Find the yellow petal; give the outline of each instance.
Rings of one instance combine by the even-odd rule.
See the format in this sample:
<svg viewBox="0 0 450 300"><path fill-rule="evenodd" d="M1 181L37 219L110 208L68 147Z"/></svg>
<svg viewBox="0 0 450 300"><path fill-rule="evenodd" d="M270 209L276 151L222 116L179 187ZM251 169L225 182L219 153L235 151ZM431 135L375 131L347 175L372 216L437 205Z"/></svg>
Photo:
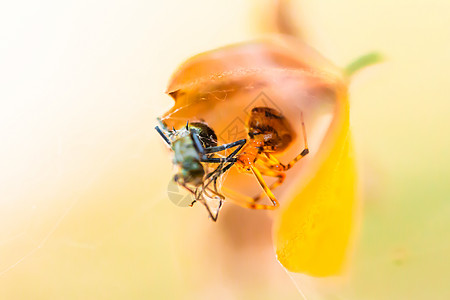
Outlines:
<svg viewBox="0 0 450 300"><path fill-rule="evenodd" d="M286 197L290 202L283 205L274 226L274 237L277 256L279 260L289 271L305 273L314 276L324 276L335 275L342 271L348 253L351 235L354 228L354 215L356 208L355 182L356 178L354 160L352 153L351 140L349 129L349 113L347 96L343 94L339 99L335 117L322 147L321 156L317 158L317 171L311 175L305 187L300 190L296 190Z"/></svg>

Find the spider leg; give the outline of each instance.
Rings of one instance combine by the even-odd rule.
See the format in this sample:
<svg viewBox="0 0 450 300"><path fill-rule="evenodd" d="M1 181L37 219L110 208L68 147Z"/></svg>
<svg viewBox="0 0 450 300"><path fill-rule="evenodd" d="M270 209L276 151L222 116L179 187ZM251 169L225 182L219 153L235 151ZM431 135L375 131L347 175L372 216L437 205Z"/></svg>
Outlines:
<svg viewBox="0 0 450 300"><path fill-rule="evenodd" d="M235 194L234 197L231 197L234 203L247 208L258 209L265 209L272 210L278 207L280 205L270 189L275 188L283 182L285 178L285 174L280 171L270 170L264 171L264 175L272 176L280 178L270 187L268 187L264 180L260 171L256 167L252 165L251 170L260 184L264 191L264 192L269 198L274 205L266 205L254 203L261 198L261 195L253 198L248 197L247 199L241 195L236 196L237 193L233 192L228 189L228 194ZM208 174L207 178L212 177L203 187L205 190L211 182L214 182L214 186L217 192L217 179L221 174L225 172L235 164L232 162L223 168L223 164L219 165L214 171ZM272 166L269 163L268 166ZM238 149L235 152L237 153ZM234 153L230 154L233 155Z"/></svg>
<svg viewBox="0 0 450 300"><path fill-rule="evenodd" d="M251 165L250 167L252 172L255 176L257 180L261 186L265 193L269 198L273 204L273 207L277 207L280 205L279 204L276 198L269 187L267 185L262 176L261 172L255 166Z"/></svg>
<svg viewBox="0 0 450 300"><path fill-rule="evenodd" d="M271 156L269 152L265 152L264 155L259 156L258 159L259 159L264 162L270 165L279 164L278 158L277 160L274 156Z"/></svg>
<svg viewBox="0 0 450 300"><path fill-rule="evenodd" d="M276 205L267 205L255 203L255 200L252 198L241 194L225 187L222 187L222 189L228 197L227 196L228 201L232 202L240 206L247 208L255 209L272 210L278 206L278 202L276 202ZM210 183L214 181L223 173L233 166L234 163L230 163L225 167L221 170L218 168L210 174L214 174L207 184L202 187L202 189L206 189Z"/></svg>
<svg viewBox="0 0 450 300"><path fill-rule="evenodd" d="M301 118L302 128L304 140L304 148L300 154L299 154L287 164L285 164L281 163L278 159L271 154L269 153L265 153L268 158L273 161L285 171L290 169L294 164L307 155L309 152L305 125L303 117L303 111L301 114Z"/></svg>
<svg viewBox="0 0 450 300"><path fill-rule="evenodd" d="M261 171L261 174L267 176L277 177L279 179L273 183L269 188L270 190L274 190L275 188L279 186L284 182L286 175L285 173L281 171L271 170L270 169L268 170ZM253 198L255 202L258 201L263 198L264 194L264 192L261 193Z"/></svg>
<svg viewBox="0 0 450 300"><path fill-rule="evenodd" d="M243 195L238 192L232 190L225 187L222 188L223 192L224 191L227 196L227 201L229 201L233 203L242 207L247 208L259 210L272 210L276 209L277 206L255 203L253 198Z"/></svg>
<svg viewBox="0 0 450 300"><path fill-rule="evenodd" d="M309 152L309 151L306 147L301 153L290 162L288 164L284 164L279 161L276 157L269 153L266 153L266 154L269 158L271 161L275 161L276 163L271 164L270 169L275 170L282 171L280 170L285 171L289 170L292 166L302 158L306 156Z"/></svg>

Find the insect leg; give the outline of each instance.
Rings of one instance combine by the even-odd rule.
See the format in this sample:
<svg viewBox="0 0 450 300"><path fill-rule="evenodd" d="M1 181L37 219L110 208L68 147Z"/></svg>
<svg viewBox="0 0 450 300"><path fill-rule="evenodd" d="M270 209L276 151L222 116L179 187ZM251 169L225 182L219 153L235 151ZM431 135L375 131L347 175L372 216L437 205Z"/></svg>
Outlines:
<svg viewBox="0 0 450 300"><path fill-rule="evenodd" d="M219 146L207 148L205 149L202 147L204 150L201 161L203 162L212 163L231 162L235 162L237 160L233 157L242 149L246 142L246 139L242 139L235 142ZM228 158L211 158L207 157L204 153L213 153L225 150L237 146L238 146L231 154L226 157Z"/></svg>
<svg viewBox="0 0 450 300"><path fill-rule="evenodd" d="M203 182L200 193L204 193L208 196L207 191L209 191L213 193L221 198L220 207L225 197L218 192L217 181L218 178L233 166L236 161L234 157L242 148L245 145L246 141L245 139L217 147L212 147L208 148L208 152L211 153L221 151L233 147L238 146L234 151L225 158L210 158L202 160L204 162L220 162L220 165L213 171L206 175L205 179ZM215 217L211 214L210 209L205 202L205 205L210 213L210 215L215 222L216 218L217 220L218 212ZM214 181L214 191L208 186ZM197 199L201 196L196 192L196 197ZM225 163L229 163L225 166L224 168ZM208 180L208 182L205 181Z"/></svg>
<svg viewBox="0 0 450 300"><path fill-rule="evenodd" d="M214 215L211 210L208 204L204 200L200 202L206 207L206 208L209 214L209 215L214 222L216 222L219 214L219 212L223 203L222 198L219 203L219 206L217 210L217 213Z"/></svg>
<svg viewBox="0 0 450 300"><path fill-rule="evenodd" d="M231 154L227 156L226 160L229 164L227 166L223 167L223 163L222 163L212 172L207 175L205 179L207 179L212 176L215 176L206 184L206 188L210 183L214 178L214 184L216 191L217 189L217 179L220 175L224 173L233 166L236 161L234 157L243 147L245 145L246 141L247 140L243 139L236 142L230 144L240 145L231 153ZM217 175L216 172L220 172Z"/></svg>
<svg viewBox="0 0 450 300"><path fill-rule="evenodd" d="M243 139L230 143L218 146L206 148L205 151L205 153L213 153L222 151L236 146L241 146L237 149L241 149L244 144L246 143L246 139Z"/></svg>
<svg viewBox="0 0 450 300"><path fill-rule="evenodd" d="M155 128L156 130L161 136L168 145L171 146L171 143L168 138L157 125Z"/></svg>
<svg viewBox="0 0 450 300"><path fill-rule="evenodd" d="M225 198L226 197L215 190L211 190L213 189L208 188L209 191L218 197L219 197L219 205L214 219L213 217L213 220L216 221L218 217L220 210L223 204L223 202Z"/></svg>
<svg viewBox="0 0 450 300"><path fill-rule="evenodd" d="M206 157L205 152L205 150L197 134L195 132L191 134L193 141L197 149L201 155L203 157L201 158Z"/></svg>
<svg viewBox="0 0 450 300"><path fill-rule="evenodd" d="M197 199L196 194L196 192L190 188L185 184L178 184L194 195L195 198L194 199L189 206L192 207L197 200L195 199Z"/></svg>
<svg viewBox="0 0 450 300"><path fill-rule="evenodd" d="M235 161L231 161L227 166L223 167L223 164L225 163L221 163L214 171L210 173L206 176L205 180L210 178L211 177L212 177L204 187L206 188L212 181L216 181L218 177L224 173L234 165Z"/></svg>
<svg viewBox="0 0 450 300"><path fill-rule="evenodd" d="M217 184L217 180L219 176L228 170L234 163L232 163L223 168L223 162L215 170L207 175L208 178L211 177L206 186L204 181L200 190L198 188L196 191L196 199L201 199L202 194L212 197L208 193L209 191L220 198L220 202L215 217L213 214L209 206L203 198L201 201L207 209L212 220L215 221L217 220L219 212L225 198L222 194L218 192ZM209 187L208 186L212 183L210 182L214 182L214 190Z"/></svg>
<svg viewBox="0 0 450 300"><path fill-rule="evenodd" d="M209 157L205 157L200 159L201 162L210 163L217 163L236 162L236 158L219 158L215 157L211 158Z"/></svg>
<svg viewBox="0 0 450 300"><path fill-rule="evenodd" d="M208 189L205 188L203 182L201 190L200 188L200 192L198 188L197 187L195 196L197 200L203 204L207 210L209 214L209 215L214 222L217 221L218 215L223 203L223 201L225 197L217 192L212 190L208 188ZM210 195L206 192L208 191L219 197L219 206L218 206L216 214L214 215L211 209L206 201L202 196L203 194L211 198L213 198L214 197Z"/></svg>
<svg viewBox="0 0 450 300"><path fill-rule="evenodd" d="M227 160L227 158L211 158L206 155L205 150L205 149L201 143L199 138L197 134L196 133L192 133L192 138L195 145L200 155L200 160L201 162L212 163L219 163L226 162Z"/></svg>
<svg viewBox="0 0 450 300"><path fill-rule="evenodd" d="M160 117L158 117L156 118L161 127L166 131L170 131L164 123Z"/></svg>

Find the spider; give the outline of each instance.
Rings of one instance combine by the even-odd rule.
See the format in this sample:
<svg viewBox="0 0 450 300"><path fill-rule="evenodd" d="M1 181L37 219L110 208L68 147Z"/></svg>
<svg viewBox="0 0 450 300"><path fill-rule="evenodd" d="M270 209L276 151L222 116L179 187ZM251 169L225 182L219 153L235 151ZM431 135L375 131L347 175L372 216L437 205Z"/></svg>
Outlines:
<svg viewBox="0 0 450 300"><path fill-rule="evenodd" d="M304 149L294 158L288 164L282 164L274 154L281 152L287 148L293 139L294 131L286 119L281 113L274 109L266 107L254 107L251 112L247 124L247 131L249 139L246 144L241 146L237 151L240 151L233 160L229 160L226 166L222 163L214 172L223 173L230 169L233 165L237 167L240 172L249 173L254 175L263 190L262 193L248 200L228 189L226 193L233 194L235 203L247 208L272 210L279 207L279 203L273 193L272 190L281 185L284 181L286 176L285 171L289 170L293 165L309 153L305 126L302 112L300 116L304 141ZM263 179L262 175L267 176L276 177L279 179L269 187ZM268 196L273 205L266 205L257 203L265 194ZM206 189L213 181L215 184L216 176L208 181L204 186Z"/></svg>

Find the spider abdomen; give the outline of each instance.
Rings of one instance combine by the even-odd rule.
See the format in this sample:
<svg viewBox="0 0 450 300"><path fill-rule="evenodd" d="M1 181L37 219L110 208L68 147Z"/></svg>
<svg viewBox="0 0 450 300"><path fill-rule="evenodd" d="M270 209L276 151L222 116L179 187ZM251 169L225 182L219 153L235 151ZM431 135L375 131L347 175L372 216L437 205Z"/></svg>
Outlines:
<svg viewBox="0 0 450 300"><path fill-rule="evenodd" d="M266 107L254 107L251 112L250 116L247 123L249 138L258 140L262 142L265 152L281 152L287 148L295 137L295 133L286 118L281 113L274 109Z"/></svg>

